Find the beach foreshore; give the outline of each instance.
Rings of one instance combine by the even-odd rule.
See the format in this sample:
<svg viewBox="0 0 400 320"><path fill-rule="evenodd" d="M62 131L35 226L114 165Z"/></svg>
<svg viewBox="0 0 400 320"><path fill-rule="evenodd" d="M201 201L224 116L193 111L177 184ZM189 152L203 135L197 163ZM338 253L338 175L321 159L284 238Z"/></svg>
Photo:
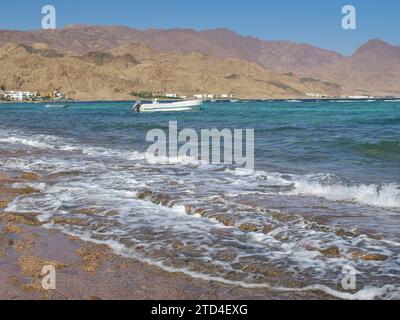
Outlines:
<svg viewBox="0 0 400 320"><path fill-rule="evenodd" d="M281 292L268 289L250 289L227 285L216 282L193 278L181 273L168 272L158 267L116 254L107 246L86 242L58 231L42 227L35 214L25 214L9 212L5 210L15 197L39 191L29 188L16 189L11 186L15 183L37 180L38 175L26 172L11 175L0 171L0 299L25 300L89 300L116 299L121 300L136 299L206 300L243 299L247 300L256 299L327 299L332 298L320 292ZM42 289L42 268L48 264L56 268L56 290L46 290ZM67 220L58 223L69 223Z"/></svg>

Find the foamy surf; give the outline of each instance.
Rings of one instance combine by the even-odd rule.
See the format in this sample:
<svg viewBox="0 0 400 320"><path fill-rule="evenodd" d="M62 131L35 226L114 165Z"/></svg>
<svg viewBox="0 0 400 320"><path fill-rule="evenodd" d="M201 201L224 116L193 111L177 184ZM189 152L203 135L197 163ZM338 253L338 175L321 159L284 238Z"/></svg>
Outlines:
<svg viewBox="0 0 400 320"><path fill-rule="evenodd" d="M126 247L115 241L104 241L93 239L90 235L86 235L67 231L61 228L60 230L72 236L75 236L83 240L95 243L109 246L116 253L127 258L133 258L137 260L160 268L168 272L175 273L182 273L195 279L217 282L222 284L250 289L267 289L279 292L297 292L320 291L333 297L346 300L366 300L387 299L391 299L395 300L400 298L400 287L395 285L388 285L381 287L366 287L354 293L345 292L333 289L325 285L317 284L308 286L301 288L293 288L280 286L276 286L266 283L249 283L242 281L235 281L202 273L194 272L186 268L177 268L165 265L162 261L158 261L145 257L134 250ZM51 229L55 227L53 224L48 224L43 227Z"/></svg>
<svg viewBox="0 0 400 320"><path fill-rule="evenodd" d="M285 174L274 172L268 172L257 170L256 171L239 168L234 170L228 169L225 172L238 176L248 177L252 177L256 179L262 179L262 184L265 185L265 182L276 187L291 187L291 190L285 193L291 195L303 195L321 197L332 201L347 202L376 207L398 209L400 208L400 185L395 183L379 185L373 184L363 184L349 183L334 175L325 173L302 175Z"/></svg>
<svg viewBox="0 0 400 320"><path fill-rule="evenodd" d="M90 241L107 244L120 254L152 264L172 272L182 272L192 277L247 288L304 292L317 290L341 299L392 299L398 297L400 290L397 284L400 278L399 190L395 158L391 174L384 176L380 173L390 159L373 150L368 152L344 141L364 139L370 132L352 131L358 123L371 125L368 114L360 111L365 106L361 101L355 109L351 103L339 106L350 114L357 108L356 120L348 119L344 122L334 114L335 105L330 103L321 108L300 102L294 105L264 102L254 106L249 121L261 135L256 144L256 171L228 165L211 165L188 157L164 158L163 164L153 165L146 161L144 141L137 149L131 142L144 140L147 128L164 126L168 119L155 123L148 119L128 118L124 112L109 108L113 114L112 125L105 124L103 116L96 118L96 108L85 121L88 127L76 128L75 122L83 115L74 110L65 115L63 136L44 125L54 120L51 114L44 115L45 121L30 131L31 119L27 119L22 130L0 130L1 169L17 173L28 170L40 174L40 182L15 184L15 188L33 187L38 193L18 197L8 206L7 211L19 213L39 213L39 219L51 227ZM343 266L352 266L359 271L357 291L348 292L340 289ZM221 114L222 103L215 111L221 118L220 125L231 124L239 127L248 114L228 108ZM365 158L376 167L369 167L374 175L364 175L354 163L361 163ZM382 124L390 124L392 131L396 123L395 106L387 106L392 112ZM202 119L188 117L191 125L208 125L206 110ZM331 148L338 148L346 157L330 161ZM379 140L392 141L398 139L385 130ZM352 173L351 178L341 173L343 168ZM375 108L374 102L369 102L369 112ZM335 167L331 163L339 163L345 167ZM375 135L366 141L377 141ZM337 132L338 125L346 129ZM314 161L320 152L323 157Z"/></svg>
<svg viewBox="0 0 400 320"><path fill-rule="evenodd" d="M312 182L306 178L302 178L294 182L295 190L290 193L297 195L309 195L321 197L334 201L343 201L356 203L364 205L373 206L384 208L400 209L400 186L394 183L392 184L387 184L380 186L372 184L370 185L355 185L351 186L341 185L324 185L318 182Z"/></svg>

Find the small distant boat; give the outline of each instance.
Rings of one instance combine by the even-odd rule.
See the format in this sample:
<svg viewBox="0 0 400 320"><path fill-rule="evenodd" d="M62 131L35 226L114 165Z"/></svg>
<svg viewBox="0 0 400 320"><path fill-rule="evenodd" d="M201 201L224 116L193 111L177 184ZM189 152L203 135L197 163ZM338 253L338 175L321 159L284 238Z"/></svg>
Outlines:
<svg viewBox="0 0 400 320"><path fill-rule="evenodd" d="M49 104L45 105L45 108L53 108L64 109L69 107L69 105L57 104Z"/></svg>
<svg viewBox="0 0 400 320"><path fill-rule="evenodd" d="M240 101L239 100L235 99L229 101L232 103L236 103Z"/></svg>
<svg viewBox="0 0 400 320"><path fill-rule="evenodd" d="M173 112L194 111L200 111L201 107L203 103L203 100L195 100L175 102L165 103L160 103L158 99L154 99L152 103L145 104L138 100L133 106L132 111L137 112Z"/></svg>

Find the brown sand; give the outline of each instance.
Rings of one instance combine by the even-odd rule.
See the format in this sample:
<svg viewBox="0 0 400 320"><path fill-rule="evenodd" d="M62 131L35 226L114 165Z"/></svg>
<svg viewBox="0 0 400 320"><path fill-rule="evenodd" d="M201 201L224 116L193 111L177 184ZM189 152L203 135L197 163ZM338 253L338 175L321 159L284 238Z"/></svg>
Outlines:
<svg viewBox="0 0 400 320"><path fill-rule="evenodd" d="M136 260L122 257L113 253L107 246L88 243L56 231L44 229L36 219L35 214L25 215L3 212L6 204L19 193L24 193L26 190L10 191L9 182L33 179L37 180L37 176L25 174L16 178L12 178L0 173L0 201L4 201L0 207L0 299L30 299L72 300L79 299L118 299L122 300L133 299L217 299L313 299L330 298L319 292L295 293L287 293L277 292L265 289L260 290L239 288L210 281L195 279L180 273L172 273ZM43 291L41 284L41 272L44 265L54 265L57 275L56 290Z"/></svg>

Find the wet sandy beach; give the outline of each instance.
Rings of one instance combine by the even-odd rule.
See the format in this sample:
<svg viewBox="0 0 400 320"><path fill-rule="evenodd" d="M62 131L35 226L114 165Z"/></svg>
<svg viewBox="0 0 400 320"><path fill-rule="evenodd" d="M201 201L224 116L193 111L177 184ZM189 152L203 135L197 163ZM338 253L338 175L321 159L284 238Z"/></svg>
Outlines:
<svg viewBox="0 0 400 320"><path fill-rule="evenodd" d="M48 230L42 227L34 214L28 214L4 213L4 208L12 201L15 196L37 192L37 190L27 188L23 189L10 188L10 184L41 179L37 175L27 172L12 176L0 172L0 299L10 299L14 300L27 299L85 300L104 299L196 299L299 299L306 298L317 299L330 297L318 292L296 293L276 292L264 289L248 289L226 285L215 282L195 279L180 273L171 273L139 261L114 254L107 246L82 241L54 230ZM56 269L56 290L43 290L41 284L41 272L44 265L53 265Z"/></svg>

